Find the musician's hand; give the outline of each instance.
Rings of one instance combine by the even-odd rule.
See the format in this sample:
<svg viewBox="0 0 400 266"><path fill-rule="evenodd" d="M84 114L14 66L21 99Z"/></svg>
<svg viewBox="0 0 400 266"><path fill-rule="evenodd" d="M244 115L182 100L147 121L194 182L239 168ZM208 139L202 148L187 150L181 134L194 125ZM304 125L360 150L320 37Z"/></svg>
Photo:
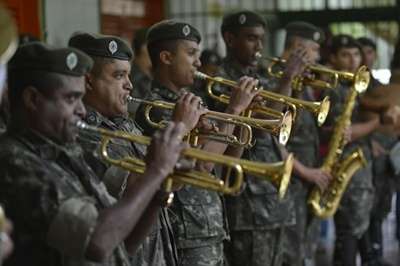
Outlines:
<svg viewBox="0 0 400 266"><path fill-rule="evenodd" d="M395 125L399 123L400 119L400 107L396 105L392 105L388 108L387 108L383 114L383 123L386 125Z"/></svg>
<svg viewBox="0 0 400 266"><path fill-rule="evenodd" d="M181 153L184 148L188 147L187 143L182 142L183 137L185 133L185 125L182 123L178 123L170 122L164 130L157 131L152 138L151 145L149 146L145 160L146 164L146 170L153 171L157 171L161 176L165 177L172 173L177 163Z"/></svg>
<svg viewBox="0 0 400 266"><path fill-rule="evenodd" d="M0 262L2 261L9 256L10 256L13 250L14 246L11 237L10 239L10 235L12 231L12 222L7 219L6 219L4 228L4 232L1 232L0 235L0 246L1 244L0 251Z"/></svg>
<svg viewBox="0 0 400 266"><path fill-rule="evenodd" d="M350 143L352 140L352 130L351 126L347 126L344 131L343 134L343 136L345 144Z"/></svg>
<svg viewBox="0 0 400 266"><path fill-rule="evenodd" d="M307 180L308 182L313 183L318 186L321 191L324 191L329 185L332 178L333 177L329 174L318 168L310 168L306 167L305 173L303 174L303 178Z"/></svg>
<svg viewBox="0 0 400 266"><path fill-rule="evenodd" d="M309 59L307 53L307 52L304 48L300 47L299 47L291 53L286 63L282 78L288 80L292 81L294 77L305 74L305 67L309 64Z"/></svg>
<svg viewBox="0 0 400 266"><path fill-rule="evenodd" d="M207 109L204 107L200 97L195 96L193 93L186 92L181 95L176 104L173 114L172 119L175 123L182 122L185 127L185 135L195 128L199 120L200 116L206 113Z"/></svg>
<svg viewBox="0 0 400 266"><path fill-rule="evenodd" d="M371 143L371 148L373 156L374 157L379 157L379 156L387 154L388 152L380 143L374 140L372 140Z"/></svg>
<svg viewBox="0 0 400 266"><path fill-rule="evenodd" d="M249 106L260 91L257 88L259 80L245 76L244 76L239 79L238 86L232 89L229 105L228 106L226 112L234 114L239 114L249 107Z"/></svg>

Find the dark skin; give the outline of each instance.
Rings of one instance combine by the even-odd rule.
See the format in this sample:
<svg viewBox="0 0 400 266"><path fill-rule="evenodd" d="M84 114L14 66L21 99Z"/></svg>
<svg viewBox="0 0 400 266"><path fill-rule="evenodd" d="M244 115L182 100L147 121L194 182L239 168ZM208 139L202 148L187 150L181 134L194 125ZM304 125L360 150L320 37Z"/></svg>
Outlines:
<svg viewBox="0 0 400 266"><path fill-rule="evenodd" d="M86 77L86 84L88 91L84 98L85 103L99 112L107 118L111 118L121 116L128 116L127 97L133 88L130 79L131 66L129 61L114 59L112 61L100 66L100 73L89 73ZM126 242L126 246L130 253L134 254L138 244L142 242L149 232L156 221L161 205L154 193L152 193L153 197L149 205L142 205L142 207L147 206L144 210L143 216ZM181 125L183 132L180 132L182 136L186 135L197 123L199 116L205 111L190 107L190 102L193 102L193 97L186 97L175 107L179 110L183 108L182 112L186 114L185 120L174 119L177 123L182 122ZM136 190L136 181L140 185L137 174L131 173L129 176L128 190Z"/></svg>
<svg viewBox="0 0 400 266"><path fill-rule="evenodd" d="M184 87L193 85L195 71L201 66L200 59L200 51L199 46L196 42L187 40L180 40L177 45L174 51L161 51L159 58L160 62L155 70L155 79L171 90L178 93ZM231 100L225 112L238 115L248 107L258 92L254 90L259 81L248 77L243 77L239 82L237 87L233 88ZM185 119L189 107L196 109L201 98L194 96L189 99L191 99L191 103L186 105L186 108L182 108L174 114L174 121L181 121L188 124L189 121L199 123L193 120ZM228 145L220 142L205 140L201 149L218 154L223 154ZM223 124L219 126L219 132L226 134L232 134L234 130L234 126ZM203 171L211 171L214 166L212 163L200 163L199 166ZM204 111L200 107L200 112Z"/></svg>
<svg viewBox="0 0 400 266"><path fill-rule="evenodd" d="M156 133L149 148L145 161L148 167L143 175L137 178L135 185L128 187L122 199L110 208L100 210L98 221L90 240L85 254L87 259L97 262L103 262L110 256L118 244L128 239L133 239L135 230L141 230L136 227L141 224L140 220L145 212L146 207L150 204L165 178L172 172L182 150L186 146L181 142L185 128L183 124L170 123L164 131ZM85 116L86 112L82 102L82 98L85 92L84 77L70 77L62 76L63 82L61 87L53 89L45 93L34 87L28 87L24 89L22 97L22 107L17 115L19 119L13 122L17 128L28 128L38 132L61 145L75 141L78 132L73 124Z"/></svg>

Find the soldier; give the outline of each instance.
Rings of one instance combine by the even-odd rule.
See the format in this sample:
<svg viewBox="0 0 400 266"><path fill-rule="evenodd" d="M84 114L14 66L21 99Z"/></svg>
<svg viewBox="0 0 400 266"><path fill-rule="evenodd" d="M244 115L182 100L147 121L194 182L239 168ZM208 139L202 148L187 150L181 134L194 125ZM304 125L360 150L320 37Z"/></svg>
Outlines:
<svg viewBox="0 0 400 266"><path fill-rule="evenodd" d="M83 100L88 111L85 120L88 124L110 130L119 130L141 135L141 131L132 119L128 117L127 98L133 89L129 77L131 72L130 63L132 56L132 51L128 45L118 37L81 33L72 37L69 42L70 46L80 49L93 58L94 64L92 71L86 75L86 82L87 92ZM155 224L146 221L146 229L136 235L140 238L146 238L145 242L137 239L136 243L144 242L136 253L136 245L130 252L136 255L131 258L134 265L176 265L176 250L170 235L171 230L166 209L161 208L159 197L155 196L145 214L148 218L153 216ZM101 139L98 135L91 133L81 133L78 139L85 151L85 159L103 181L112 195L118 198L122 195L127 182L135 183L136 175L115 166L110 165L103 161L99 155ZM143 159L146 151L145 146L119 141L114 141L109 146L108 152L114 158L121 158L127 156ZM198 121L200 114L197 109L185 109L186 114L192 121Z"/></svg>
<svg viewBox="0 0 400 266"><path fill-rule="evenodd" d="M295 225L295 214L293 197L290 190L281 202L278 198L277 189L269 182L247 176L245 189L239 197L226 197L228 218L231 237L231 242L225 249L230 265L283 265L283 245L287 227ZM291 82L294 77L302 72L306 63L304 51L297 51L290 56L287 66L284 70L284 75L282 79L278 80L267 79L257 75L258 62L256 54L262 52L266 25L264 21L258 14L247 11L241 11L224 16L221 30L227 49L227 56L222 63L220 76L234 81L245 75L253 76L260 79L265 89L272 89L284 94L291 94ZM269 134L262 132L255 131L256 141L255 146L245 151L243 157L252 161L273 162L281 161L285 158L286 150L277 143L276 139ZM325 187L328 182L328 176L317 169L307 167L296 160L294 169L301 177L311 181L321 176L322 181L320 185Z"/></svg>
<svg viewBox="0 0 400 266"><path fill-rule="evenodd" d="M0 4L0 34L2 37L0 41L0 108L3 109L4 103L5 94L4 90L6 81L7 71L7 63L16 50L17 42L17 30L15 24L10 15L8 11ZM12 227L11 223L5 216L3 208L0 205L0 265L2 265L4 259L6 259L11 253L13 249L13 242L9 235L11 232ZM5 122L0 118L0 132L2 133L6 130Z"/></svg>
<svg viewBox="0 0 400 266"><path fill-rule="evenodd" d="M300 175L294 174L292 190L294 196L296 216L296 225L287 228L287 250L286 263L289 265L303 265L307 257L308 262L313 259L319 232L319 220L315 219L308 220L307 218L313 215L308 212L307 199L310 190L318 183L321 188L327 181L326 176L322 174L316 174L310 179ZM319 135L318 128L314 115L307 111L298 109L298 113L290 139L287 146L288 151L293 152L297 159L304 165L308 167L319 167ZM324 40L323 32L317 27L309 23L300 21L289 23L286 27L286 35L283 52L281 58L287 60L294 51L300 47L306 50L309 64L316 64L320 57L319 52L320 45ZM313 88L306 86L301 91L294 91L292 96L308 101L315 101Z"/></svg>
<svg viewBox="0 0 400 266"><path fill-rule="evenodd" d="M141 231L144 223L141 219L150 220L144 213L166 176L172 172L183 146L181 142L184 126L172 124L162 133L156 134L148 150L145 173L135 181L134 186L128 185L125 195L117 202L107 191L104 185L85 162L80 147L74 143L78 133L76 123L84 117L86 112L81 99L85 92L85 82L84 75L90 70L93 63L92 59L77 49L69 48L53 48L41 43L32 43L20 47L10 62L8 78L11 115L10 124L6 133L1 137L0 168L2 173L0 197L15 226L15 251L7 265L111 265L130 265L124 245L124 240L128 247Z"/></svg>
<svg viewBox="0 0 400 266"><path fill-rule="evenodd" d="M131 91L131 96L139 98L144 99L149 92L151 84L152 76L152 68L150 59L148 53L147 49L146 36L148 28L141 28L137 30L136 29L132 43L132 47L134 52L134 55L132 63L131 75L131 79L135 87L135 89ZM137 109L139 105L136 103L129 103L129 108L130 114L135 114Z"/></svg>
<svg viewBox="0 0 400 266"><path fill-rule="evenodd" d="M349 144L345 146L343 158L358 147L362 147L364 154L368 161L368 165L362 168L354 174L344 194L337 212L334 218L336 232L336 236L334 256L334 265L356 265L356 257L359 243L365 246L364 250L369 250L362 254L363 259L363 263L373 263L368 259L372 250L371 249L370 242L366 235L361 240L361 237L368 227L371 209L373 204L374 190L372 182L371 153L368 143L368 135L380 126L379 119L373 119L366 122L362 122L359 115L358 104L358 99L351 118L352 124L350 129L351 135ZM362 51L358 42L350 36L346 35L338 35L333 37L330 52L330 62L335 70L345 71L355 73L358 68L361 64L362 56ZM350 89L351 83L347 82L341 82L337 89L327 91L331 101L331 109L323 129L324 134L331 131L334 126L334 122L340 115L344 107L345 98Z"/></svg>
<svg viewBox="0 0 400 266"><path fill-rule="evenodd" d="M391 265L383 260L383 246L382 225L383 221L390 212L392 200L394 183L393 180L394 174L389 163L389 152L396 142L396 137L394 136L378 132L374 132L371 136L370 142L373 159L372 163L373 177L373 182L375 189L374 205L371 214L370 224L368 230L365 234L369 234L372 242L373 251L373 255L377 261L377 265L388 266ZM376 45L374 41L367 37L363 37L356 40L361 44L363 52L364 64L370 69L372 69L376 60ZM371 80L368 88L368 92L373 92L381 86L382 84L371 75Z"/></svg>
<svg viewBox="0 0 400 266"><path fill-rule="evenodd" d="M171 219L177 243L180 263L182 265L224 265L223 246L223 240L227 238L224 224L223 207L220 196L216 192L198 189L190 186L185 186L176 193L176 199L171 209L172 211ZM197 106L201 103L201 99L192 94L183 92L184 87L192 86L194 81L194 73L200 65L199 56L199 43L201 39L199 32L189 24L170 20L166 20L151 26L147 36L148 50L152 62L154 73L154 79L148 100L160 100L179 103L186 98L190 100L190 105ZM257 93L254 89L256 81L245 77L235 90L235 95L225 111L232 114L239 114L246 108ZM227 145L222 143L207 141L203 144L202 149L220 154L225 152ZM140 106L138 115L136 117L139 124L143 127L146 134L151 134L155 130L149 126L144 118L142 105ZM153 121L167 120L171 119L171 113L160 110L153 110ZM220 133L232 133L233 129L225 125L219 125ZM214 166L210 164L202 164L198 167L210 172ZM177 115L175 111L172 119L185 119L185 116ZM179 97L182 92L184 96Z"/></svg>

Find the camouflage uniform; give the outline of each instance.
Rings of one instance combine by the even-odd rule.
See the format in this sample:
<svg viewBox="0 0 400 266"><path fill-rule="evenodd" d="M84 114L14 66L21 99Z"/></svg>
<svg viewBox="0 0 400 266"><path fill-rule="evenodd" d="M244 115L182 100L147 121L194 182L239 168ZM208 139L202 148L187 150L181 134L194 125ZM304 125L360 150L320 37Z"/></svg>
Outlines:
<svg viewBox="0 0 400 266"><path fill-rule="evenodd" d="M230 265L250 265L254 266L261 265L282 265L282 248L283 228L295 223L293 200L290 190L281 202L278 198L277 189L269 182L247 174L245 180L245 185L241 194L235 197L226 197L226 203L228 220L230 231L231 241L226 246L226 255ZM244 151L243 158L253 161L270 162L282 161L280 148L274 137L268 134L255 132L256 138L255 145L250 149ZM229 58L225 58L222 64L220 76L233 80L238 80L242 75L257 76L252 73L244 73L240 66L236 65L233 60ZM265 84L266 80L262 80L266 89L275 86L272 84ZM224 88L216 88L221 92Z"/></svg>
<svg viewBox="0 0 400 266"><path fill-rule="evenodd" d="M185 186L175 193L175 198L174 203L171 208L170 216L174 233L177 243L179 259L179 264L192 266L199 265L217 265L224 265L223 250L223 240L227 238L225 227L225 220L223 214L223 203L218 193L212 191L196 188L189 186ZM171 102L176 102L178 98L177 94L162 86L153 80L151 92L148 97L149 100L161 100ZM148 125L144 118L142 105L140 105L136 119L139 124L144 130L144 135L150 135L154 133L154 128ZM154 121L166 120L170 120L171 112L158 109L152 110L152 117Z"/></svg>
<svg viewBox="0 0 400 266"><path fill-rule="evenodd" d="M104 185L85 162L79 146L74 145L60 146L34 132L27 131L23 133L9 132L1 137L0 168L2 173L0 197L0 201L4 204L6 212L14 224L13 238L15 246L14 254L7 260L7 265L115 265L126 266L130 265L123 243L119 245L104 263L94 263L85 259L85 252L98 218L100 210L109 207L115 203L115 199L108 194Z"/></svg>
<svg viewBox="0 0 400 266"><path fill-rule="evenodd" d="M293 174L293 186L296 215L296 225L286 229L285 262L289 265L303 265L304 259L307 258L311 259L316 250L316 241L318 240L319 226L319 220L313 217L313 220L307 220L312 217L307 206L307 199L309 191L314 187L309 183L305 182L297 176ZM303 164L308 167L317 167L318 163L319 145L319 134L315 116L306 110L302 109L297 111L297 116L290 139L287 146L288 151L293 152L296 158ZM315 101L310 88L306 88L303 93L293 96L308 101Z"/></svg>
<svg viewBox="0 0 400 266"><path fill-rule="evenodd" d="M362 168L354 174L343 196L339 207L334 218L336 230L335 255L334 259L335 265L342 265L342 255L345 248L345 240L349 237L355 237L359 239L369 226L370 215L374 197L374 190L372 182L372 171L371 152L369 144L369 137L364 137L360 139L352 142L345 146L342 158L344 158L358 147L361 147L368 162L367 167ZM341 83L336 90L329 90L328 94L331 101L331 109L325 124L328 126L334 126L336 120L341 114L344 107L344 102L348 92L350 84L346 83ZM358 108L358 99L353 111L352 120L353 123L361 122Z"/></svg>
<svg viewBox="0 0 400 266"><path fill-rule="evenodd" d="M133 90L131 90L131 96L135 98L145 99L149 92L151 87L151 78L144 73L136 64L132 64L131 75L131 80L133 84ZM135 114L139 105L140 104L134 103L129 103L128 108L131 115Z"/></svg>
<svg viewBox="0 0 400 266"><path fill-rule="evenodd" d="M389 161L389 157L388 154L384 154L377 157L374 157L372 166L373 172L373 182L375 189L375 196L373 208L371 214L370 226L368 232L370 235L373 245L374 252L378 258L382 258L383 254L382 224L391 209L392 198L394 190L394 173ZM385 150L390 151L396 143L396 137L383 134L384 133L374 132L371 136L371 140L378 142ZM368 91L372 91L382 84L371 76L371 81L367 90Z"/></svg>
<svg viewBox="0 0 400 266"><path fill-rule="evenodd" d="M176 250L171 233L171 229L168 216L166 210L161 210L159 218L150 233L139 247L137 251L131 258L131 262L135 265L139 265L148 266L153 265L162 266L166 265L171 266L177 265ZM110 165L100 158L99 152L101 139L99 135L91 132L84 131L80 133L78 140L85 152L85 159L95 172L102 180L111 194L117 198L121 197L124 190L129 172L119 167ZM90 125L110 130L120 130L138 135L142 135L141 131L135 123L129 118L120 117L108 119L88 106L88 111L85 120ZM146 146L135 143L131 143L116 139L112 139L108 147L108 154L114 158L121 158L127 156L143 159L146 152Z"/></svg>

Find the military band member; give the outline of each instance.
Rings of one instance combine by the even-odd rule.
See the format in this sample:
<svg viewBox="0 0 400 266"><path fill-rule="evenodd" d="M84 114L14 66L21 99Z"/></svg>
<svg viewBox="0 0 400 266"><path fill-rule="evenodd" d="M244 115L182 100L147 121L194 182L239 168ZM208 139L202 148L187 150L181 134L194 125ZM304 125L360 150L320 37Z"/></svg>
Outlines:
<svg viewBox="0 0 400 266"><path fill-rule="evenodd" d="M85 76L90 70L94 62L89 56L74 48L53 48L41 43L32 43L20 47L10 62L8 78L10 107L12 116L7 132L1 137L0 168L2 173L0 199L4 204L6 211L13 220L15 228L15 253L7 262L10 265L130 265L124 242L129 246L143 223L141 219L146 208L153 199L165 177L172 172L183 146L181 142L184 126L171 123L164 132L155 135L146 157L147 168L144 174L136 179L135 186L128 186L122 198L118 202L110 195L102 182L85 162L80 146L74 143L78 133L76 123L86 116L86 111L82 101L85 90Z"/></svg>
<svg viewBox="0 0 400 266"><path fill-rule="evenodd" d="M283 265L283 246L287 227L295 224L294 202L290 191L283 201L279 201L276 188L269 182L258 180L249 176L247 180L247 187L239 197L227 197L227 211L231 234L231 242L227 249L227 256L231 265ZM227 56L223 61L220 76L233 80L245 75L255 76L261 80L264 89L271 89L284 94L291 94L291 80L298 74L302 73L307 59L302 57L306 55L304 51L296 51L290 58L282 79L274 80L257 75L258 62L256 54L262 52L265 33L265 23L259 15L248 11L241 11L226 16L223 21L221 30L227 49ZM270 162L280 161L285 158L286 152L271 135L255 131L256 142L254 147L244 152L244 158L257 161ZM327 179L326 175L320 171L303 166L300 162L296 161L295 168L300 175L310 179L317 174Z"/></svg>
<svg viewBox="0 0 400 266"><path fill-rule="evenodd" d="M129 76L131 72L130 62L133 56L131 48L122 40L114 36L107 36L81 33L72 37L69 42L70 46L80 49L92 57L94 64L92 71L86 75L86 84L87 92L83 100L88 111L85 120L88 124L111 130L119 130L141 135L141 131L128 115L128 105L127 98L133 89ZM152 202L146 211L145 216L150 217L155 221L154 225L146 219L141 230L135 234L139 237L134 242L139 243L144 242L135 253L136 246L130 251L136 255L131 258L134 265L176 265L177 261L175 247L170 234L171 229L166 209L161 209L159 195L153 198ZM106 185L110 193L116 197L121 197L128 182L134 184L137 174L131 173L116 166L109 165L101 159L99 155L101 143L101 137L92 133L81 133L78 139L85 151L85 158L89 164ZM127 156L143 159L147 148L142 145L115 140L109 146L108 153L114 158L121 158ZM196 110L185 113L193 120L198 120L200 114Z"/></svg>
<svg viewBox="0 0 400 266"><path fill-rule="evenodd" d="M171 218L177 243L180 263L182 265L224 265L223 242L227 237L223 212L223 206L220 196L215 192L199 189L189 186L185 186L176 193L176 199L173 204ZM189 93L185 93L183 89L193 85L194 79L194 73L200 66L199 56L200 54L199 45L201 38L198 30L188 24L171 20L167 20L153 25L149 30L147 39L148 45L148 51L152 62L154 73L154 79L149 100L161 100L178 103L185 99L190 99L190 105L197 106L201 103L201 99ZM256 84L254 79L244 78L235 91L236 95L227 107L226 113L239 114L247 107L257 92L253 90ZM203 144L202 149L220 154L225 152L227 144L208 141ZM145 133L151 133L155 130L150 127L144 119L143 108L139 107L137 118L140 125L145 129ZM171 113L159 110L154 110L154 120L171 119ZM174 121L183 121L187 118L174 112L173 117ZM214 165L203 164L199 166L204 170L211 171ZM232 129L222 124L219 131L226 132Z"/></svg>
<svg viewBox="0 0 400 266"><path fill-rule="evenodd" d="M336 236L334 256L334 265L356 265L356 256L359 249L365 250L362 255L363 263L372 263L369 261L371 249L370 242L367 236L361 238L368 227L369 223L371 209L373 204L374 190L372 182L371 151L368 142L368 135L378 128L379 124L379 119L373 119L365 122L361 120L359 114L358 99L351 118L352 124L350 128L350 143L344 148L343 158L358 147L361 147L368 162L367 166L362 168L354 174L344 194L337 212L334 217L336 232ZM333 37L330 52L330 62L335 70L345 71L355 73L362 61L362 52L359 44L353 37L346 35L338 35ZM340 115L343 109L346 96L349 91L351 84L350 82L341 82L336 89L327 91L331 101L331 109L323 129L326 132L332 129L335 121Z"/></svg>

